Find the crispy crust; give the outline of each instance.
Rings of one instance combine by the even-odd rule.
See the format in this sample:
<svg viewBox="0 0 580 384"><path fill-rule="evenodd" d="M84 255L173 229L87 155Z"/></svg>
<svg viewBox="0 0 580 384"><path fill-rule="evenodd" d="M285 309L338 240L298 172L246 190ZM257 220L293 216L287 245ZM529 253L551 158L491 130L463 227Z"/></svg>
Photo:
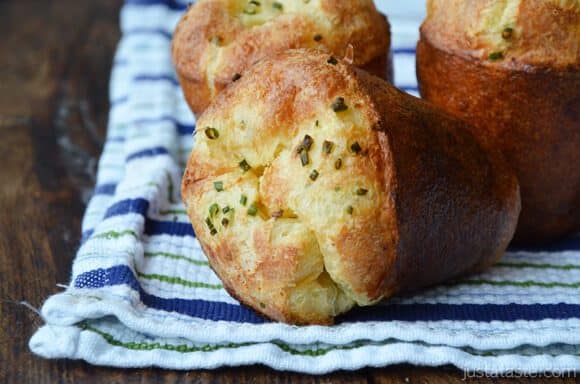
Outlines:
<svg viewBox="0 0 580 384"><path fill-rule="evenodd" d="M580 165L578 153L580 146L580 73L576 66L570 66L566 69L544 68L528 66L521 70L504 66L490 65L487 61L453 53L438 48L431 41L431 36L423 29L417 51L417 71L421 95L427 100L468 121L472 132L490 145L501 150L518 175L522 197L522 211L514 240L516 244L536 244L548 242L574 232L580 229Z"/></svg>
<svg viewBox="0 0 580 384"><path fill-rule="evenodd" d="M413 290L483 268L499 258L512 237L520 207L517 180L498 153L485 151L465 128L465 124L419 100L397 90L381 80L342 61L335 65L327 64L329 54L296 49L262 61L247 71L244 77L221 93L200 118L194 147L183 178L182 195L198 238L214 269L234 296L270 318L291 323L331 323L334 317L355 305L368 305L397 292ZM221 215L212 219L218 232L212 236L205 220L212 203L235 208L235 216L226 228L218 225ZM308 165L302 166L296 149L307 133L313 138ZM340 95L349 109L337 113L330 107ZM219 138L211 140L202 131L206 126L219 130ZM252 217L246 212L250 203L255 201L260 213ZM253 168L245 173L237 166L241 158L246 160ZM335 143L329 155L322 150L324 139ZM357 156L350 148L355 141L362 149ZM222 192L215 191L215 181L222 181L224 188ZM309 177L315 168L320 173L314 182ZM240 204L241 194L247 195L247 206ZM334 169L337 158L342 158L342 168ZM278 218L280 208L289 213Z"/></svg>
<svg viewBox="0 0 580 384"><path fill-rule="evenodd" d="M173 39L172 52L177 74L187 101L195 115L200 115L214 97L232 82L234 75L243 73L245 69L264 57L293 48L314 48L330 52L339 57L344 56L348 43L354 46L354 64L388 81L392 81L392 63L390 51L390 34L388 20L377 11L371 0L341 1L322 0L305 3L301 0L280 1L283 5L283 11L271 12L271 2L262 0L263 11L271 14L258 25L247 25L252 16L245 15L241 12L248 1L222 0L201 0L188 9L177 26ZM319 34L322 40L316 41L313 37ZM219 37L220 41L217 46L214 37Z"/></svg>

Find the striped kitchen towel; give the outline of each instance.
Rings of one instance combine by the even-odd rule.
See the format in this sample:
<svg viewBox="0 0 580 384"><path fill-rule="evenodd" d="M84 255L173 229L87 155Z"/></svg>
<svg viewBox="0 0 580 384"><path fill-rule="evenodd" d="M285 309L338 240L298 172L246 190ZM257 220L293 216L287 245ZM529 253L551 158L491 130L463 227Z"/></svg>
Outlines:
<svg viewBox="0 0 580 384"><path fill-rule="evenodd" d="M498 264L485 273L423 291L419 294L394 298L376 306L353 310L333 326L294 326L267 321L229 296L205 259L179 197L180 178L191 147L195 121L184 100L172 66L170 51L172 31L186 4L175 0L127 0L121 12L122 37L115 57L110 85L111 108L107 139L99 165L97 185L83 220L83 238L72 268L72 279L66 290L49 298L41 309L45 324L30 338L30 349L47 358L82 359L94 364L124 367L156 366L165 368L188 369L255 364L262 364L278 369L320 374L335 370L405 363L436 366L450 363L460 368L494 373L516 370L526 372L566 372L580 369L580 236L548 248L511 250ZM416 95L414 49L424 11L424 1L377 1L378 7L390 17L392 26L396 85Z"/></svg>

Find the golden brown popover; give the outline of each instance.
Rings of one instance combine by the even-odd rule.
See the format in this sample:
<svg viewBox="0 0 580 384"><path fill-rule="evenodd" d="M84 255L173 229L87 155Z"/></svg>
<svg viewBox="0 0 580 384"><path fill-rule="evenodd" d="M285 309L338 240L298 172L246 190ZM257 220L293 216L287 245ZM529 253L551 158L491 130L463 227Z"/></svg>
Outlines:
<svg viewBox="0 0 580 384"><path fill-rule="evenodd" d="M178 25L174 34L172 51L175 68L187 102L195 114L199 115L222 89L241 76L246 68L262 58L291 48L315 48L329 52L338 57L343 57L349 43L354 47L354 64L386 80L392 80L392 67L390 49L390 33L387 18L377 11L372 0L347 0L343 1L323 0L261 0L257 1L237 0L201 0L187 10Z"/></svg>
<svg viewBox="0 0 580 384"><path fill-rule="evenodd" d="M421 96L447 111L468 121L474 134L502 151L519 178L523 207L513 243L529 245L548 242L580 230L580 0L476 0L429 0L428 15L421 28L421 36L417 51L417 70Z"/></svg>
<svg viewBox="0 0 580 384"><path fill-rule="evenodd" d="M330 54L309 50L292 50L264 60L247 70L241 79L224 90L199 118L194 143L182 182L182 196L200 244L231 295L271 318L291 323L328 323L354 305L370 305L397 292L412 290L484 268L499 259L514 233L520 206L517 179L499 153L484 151L462 122L342 60L330 61Z"/></svg>

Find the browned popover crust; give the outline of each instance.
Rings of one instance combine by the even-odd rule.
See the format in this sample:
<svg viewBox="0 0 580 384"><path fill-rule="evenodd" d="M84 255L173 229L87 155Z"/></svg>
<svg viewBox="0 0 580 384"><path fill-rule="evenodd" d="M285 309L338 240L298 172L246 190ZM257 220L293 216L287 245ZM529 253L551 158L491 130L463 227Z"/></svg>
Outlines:
<svg viewBox="0 0 580 384"><path fill-rule="evenodd" d="M421 37L417 50L417 71L420 93L427 100L468 121L473 133L503 152L508 162L515 169L521 187L522 211L513 243L529 245L548 242L580 230L580 57L578 47L580 43L580 2L576 0L545 1L533 0L521 1L508 1L508 9L503 11L503 18L512 21L487 27L486 32L470 33L469 27L483 23L486 7L495 6L501 2L481 1L436 1L429 1L429 15L421 29ZM500 43L492 39L506 40L500 35L505 28L511 28L508 41ZM490 56L501 51L503 58Z"/></svg>
<svg viewBox="0 0 580 384"><path fill-rule="evenodd" d="M390 31L387 19L376 10L372 0L353 0L343 1L323 0L307 2L300 0L259 1L260 6L253 6L248 0L201 0L187 10L175 30L172 47L172 53L176 71L186 99L193 112L197 115L201 114L213 98L248 67L264 57L292 48L315 48L329 52L338 57L344 56L349 43L354 47L354 64L388 81L392 81L392 60L390 50ZM252 6L252 16L243 12ZM274 2L280 6L274 8Z"/></svg>
<svg viewBox="0 0 580 384"><path fill-rule="evenodd" d="M182 182L182 195L198 239L212 266L232 295L270 318L291 323L332 323L333 317L355 305L370 305L397 292L413 290L486 267L501 257L513 234L520 208L518 184L515 177L499 153L486 152L460 121L418 99L399 91L380 79L341 61L334 65L328 63L329 54L308 50L292 50L260 62L247 71L244 77L221 93L198 120L195 142ZM297 151L307 134L312 140L310 150ZM343 97L346 110L336 107L338 97ZM308 162L301 162L303 152L308 153Z"/></svg>

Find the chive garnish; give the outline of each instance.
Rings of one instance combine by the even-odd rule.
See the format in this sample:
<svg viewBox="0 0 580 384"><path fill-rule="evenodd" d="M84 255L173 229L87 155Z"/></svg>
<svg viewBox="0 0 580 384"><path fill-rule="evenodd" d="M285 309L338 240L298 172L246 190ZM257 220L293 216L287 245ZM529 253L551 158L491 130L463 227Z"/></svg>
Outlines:
<svg viewBox="0 0 580 384"><path fill-rule="evenodd" d="M334 165L335 169L339 170L342 166L342 162L341 158L339 158L335 161Z"/></svg>
<svg viewBox="0 0 580 384"><path fill-rule="evenodd" d="M322 35L320 34L315 34L313 38L315 42L316 41L318 42L322 40Z"/></svg>
<svg viewBox="0 0 580 384"><path fill-rule="evenodd" d="M275 2L272 4L273 8L280 10L284 9L282 4L278 2Z"/></svg>
<svg viewBox="0 0 580 384"><path fill-rule="evenodd" d="M210 217L213 217L218 213L219 209L219 205L217 203L214 203L209 207L209 211Z"/></svg>
<svg viewBox="0 0 580 384"><path fill-rule="evenodd" d="M303 151L304 150L309 151L313 143L313 140L311 136L307 135L306 134L302 142L298 148L297 151L299 153Z"/></svg>
<svg viewBox="0 0 580 384"><path fill-rule="evenodd" d="M261 308L265 308L265 304L263 302L259 302L259 304Z"/></svg>
<svg viewBox="0 0 580 384"><path fill-rule="evenodd" d="M244 158L239 164L240 168L242 169L244 173L250 170L252 168Z"/></svg>
<svg viewBox="0 0 580 384"><path fill-rule="evenodd" d="M494 61L500 60L504 58L503 52L493 52L488 55L489 60Z"/></svg>
<svg viewBox="0 0 580 384"><path fill-rule="evenodd" d="M228 213L230 211L230 207L229 206L225 206L224 208L223 206L222 213L224 214Z"/></svg>
<svg viewBox="0 0 580 384"><path fill-rule="evenodd" d="M227 227L229 223L229 220L227 218L223 218L221 222L222 224L222 226Z"/></svg>
<svg viewBox="0 0 580 384"><path fill-rule="evenodd" d="M506 27L502 32L502 38L507 40L511 38L513 33L513 28L509 27Z"/></svg>
<svg viewBox="0 0 580 384"><path fill-rule="evenodd" d="M319 120L316 120L315 122L315 126L318 127L319 127Z"/></svg>
<svg viewBox="0 0 580 384"><path fill-rule="evenodd" d="M344 111L348 109L348 107L345 103L345 101L343 97L339 97L331 104L331 108L332 108L334 112L340 112Z"/></svg>
<svg viewBox="0 0 580 384"><path fill-rule="evenodd" d="M366 195L368 192L368 190L363 188L357 188L356 190L356 194L360 196Z"/></svg>
<svg viewBox="0 0 580 384"><path fill-rule="evenodd" d="M325 154L330 154L332 151L334 145L332 141L325 140L323 143L322 150Z"/></svg>
<svg viewBox="0 0 580 384"><path fill-rule="evenodd" d="M207 217L205 221L210 231L210 233L213 237L216 233L217 235L217 231L214 226L209 217Z"/></svg>
<svg viewBox="0 0 580 384"><path fill-rule="evenodd" d="M220 192L224 190L223 183L222 181L218 181L214 182L214 187L216 191Z"/></svg>
<svg viewBox="0 0 580 384"><path fill-rule="evenodd" d="M358 154L360 153L362 149L358 142L353 142L355 143L351 144L350 148L353 153Z"/></svg>
<svg viewBox="0 0 580 384"><path fill-rule="evenodd" d="M258 210L258 208L253 204L251 204L247 211L247 214L251 216L255 216L257 214Z"/></svg>
<svg viewBox="0 0 580 384"><path fill-rule="evenodd" d="M244 206L246 205L247 201L247 196L243 194L242 194L240 199L240 203Z"/></svg>
<svg viewBox="0 0 580 384"><path fill-rule="evenodd" d="M336 192L338 192L342 189L341 188L337 186L337 187L334 188L335 193Z"/></svg>
<svg viewBox="0 0 580 384"><path fill-rule="evenodd" d="M243 13L250 15L255 15L257 12L257 6L255 3L255 2L250 1L250 3L244 8Z"/></svg>
<svg viewBox="0 0 580 384"><path fill-rule="evenodd" d="M309 158L308 153L307 151L302 151L300 154L300 158L302 166L306 166L309 162Z"/></svg>
<svg viewBox="0 0 580 384"><path fill-rule="evenodd" d="M313 181L314 181L318 178L319 174L320 173L316 170L314 170L310 173L309 178Z"/></svg>
<svg viewBox="0 0 580 384"><path fill-rule="evenodd" d="M234 82L240 79L241 78L241 74L237 73L235 73L232 77L232 82Z"/></svg>
<svg viewBox="0 0 580 384"><path fill-rule="evenodd" d="M347 205L346 212L350 215L352 215L354 210L354 208L353 207L349 205L348 207Z"/></svg>
<svg viewBox="0 0 580 384"><path fill-rule="evenodd" d="M328 63L334 65L335 65L339 62L338 61L334 56L330 56L330 57L327 62Z"/></svg>
<svg viewBox="0 0 580 384"><path fill-rule="evenodd" d="M243 13L250 15L255 15L258 11L258 7L261 5L260 2L254 0L250 0L248 4L243 11Z"/></svg>
<svg viewBox="0 0 580 384"><path fill-rule="evenodd" d="M205 132L206 135L209 139L214 140L218 138L219 137L219 133L217 129L212 127L206 127Z"/></svg>

